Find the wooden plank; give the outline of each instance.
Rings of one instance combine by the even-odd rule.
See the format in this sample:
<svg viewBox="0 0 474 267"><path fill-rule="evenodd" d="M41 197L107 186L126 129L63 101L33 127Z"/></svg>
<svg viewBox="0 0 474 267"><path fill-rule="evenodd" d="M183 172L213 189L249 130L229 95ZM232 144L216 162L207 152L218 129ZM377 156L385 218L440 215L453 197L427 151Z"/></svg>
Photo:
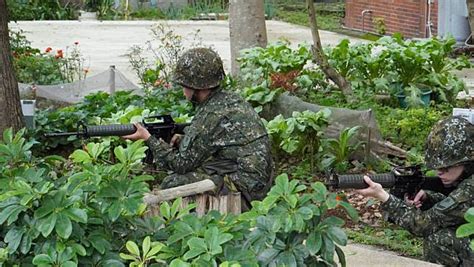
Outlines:
<svg viewBox="0 0 474 267"><path fill-rule="evenodd" d="M151 194L145 194L144 199L144 203L148 205L159 203L163 201L175 199L179 197L184 197L191 196L213 190L217 187L211 180L207 179L202 181L201 181L176 187L162 190L156 191Z"/></svg>
<svg viewBox="0 0 474 267"><path fill-rule="evenodd" d="M202 217L207 211L208 209L208 195L204 194L201 194L196 197L196 215L197 213L198 217Z"/></svg>

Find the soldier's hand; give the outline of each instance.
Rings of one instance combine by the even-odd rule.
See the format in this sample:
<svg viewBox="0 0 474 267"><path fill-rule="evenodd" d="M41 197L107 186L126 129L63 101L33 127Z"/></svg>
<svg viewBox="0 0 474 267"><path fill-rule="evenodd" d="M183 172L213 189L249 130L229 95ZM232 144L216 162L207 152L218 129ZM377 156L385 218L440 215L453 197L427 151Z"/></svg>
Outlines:
<svg viewBox="0 0 474 267"><path fill-rule="evenodd" d="M136 131L136 132L130 135L122 136L122 138L132 140L132 141L139 140L148 140L148 137L149 139L151 135L146 128L145 128L139 123L134 123L135 126L137 130Z"/></svg>
<svg viewBox="0 0 474 267"><path fill-rule="evenodd" d="M408 198L408 197L405 198L405 202L408 204L415 206L416 208L420 208L422 205L427 196L426 192L422 190L420 190L415 196L413 200L409 199Z"/></svg>
<svg viewBox="0 0 474 267"><path fill-rule="evenodd" d="M170 141L170 145L173 147L178 147L181 141L184 136L185 135L179 134L174 134L171 140Z"/></svg>
<svg viewBox="0 0 474 267"><path fill-rule="evenodd" d="M389 194L382 188L381 184L373 182L368 176L364 176L364 180L368 187L364 189L354 190L358 193L366 197L371 197L375 198L380 201L383 202L387 201L389 197Z"/></svg>

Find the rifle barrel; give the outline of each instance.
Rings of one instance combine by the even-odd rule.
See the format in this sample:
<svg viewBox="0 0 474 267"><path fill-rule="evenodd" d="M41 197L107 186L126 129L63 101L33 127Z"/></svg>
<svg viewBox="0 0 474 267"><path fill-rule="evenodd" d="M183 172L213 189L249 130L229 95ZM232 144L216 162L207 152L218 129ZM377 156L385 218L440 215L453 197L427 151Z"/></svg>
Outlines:
<svg viewBox="0 0 474 267"><path fill-rule="evenodd" d="M59 132L57 133L45 133L44 136L47 137L56 137L69 136L76 135L80 136L78 135L83 135L83 132Z"/></svg>
<svg viewBox="0 0 474 267"><path fill-rule="evenodd" d="M361 189L369 187L365 182L363 178L364 175L356 174L348 174L346 175L339 175L335 178L337 179L336 187L342 189L350 189L348 188L357 189ZM380 184L385 188L390 188L394 186L396 179L393 173L384 173L380 174L367 175L371 178L372 182L373 181Z"/></svg>

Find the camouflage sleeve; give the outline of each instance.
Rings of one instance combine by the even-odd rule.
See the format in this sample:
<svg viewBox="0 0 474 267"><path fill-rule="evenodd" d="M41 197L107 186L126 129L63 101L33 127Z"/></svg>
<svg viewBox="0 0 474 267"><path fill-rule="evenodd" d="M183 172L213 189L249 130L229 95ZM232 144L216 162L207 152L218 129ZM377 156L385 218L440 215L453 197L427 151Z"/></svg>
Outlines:
<svg viewBox="0 0 474 267"><path fill-rule="evenodd" d="M470 185L468 188L459 188L452 192L449 196L438 202L431 208L427 210L421 210L407 204L403 201L391 195L389 199L384 203L381 206L389 220L404 228L413 234L419 236L426 236L442 228L453 227L462 224L464 220L463 216L472 203L471 204L470 196L472 192Z"/></svg>
<svg viewBox="0 0 474 267"><path fill-rule="evenodd" d="M174 149L168 144L151 136L146 142L150 149L153 155L154 162L156 165L166 169L171 170L179 174L183 174L196 169L208 158L211 156L215 149L215 148L211 142L214 139L215 129L219 122L219 118L212 113L204 116L187 127L185 131L185 135L180 144L178 149Z"/></svg>
<svg viewBox="0 0 474 267"><path fill-rule="evenodd" d="M426 195L426 199L423 202L423 208L421 208L425 210L428 209L432 207L437 203L441 201L446 198L446 195L445 195L441 193L428 190L425 190Z"/></svg>

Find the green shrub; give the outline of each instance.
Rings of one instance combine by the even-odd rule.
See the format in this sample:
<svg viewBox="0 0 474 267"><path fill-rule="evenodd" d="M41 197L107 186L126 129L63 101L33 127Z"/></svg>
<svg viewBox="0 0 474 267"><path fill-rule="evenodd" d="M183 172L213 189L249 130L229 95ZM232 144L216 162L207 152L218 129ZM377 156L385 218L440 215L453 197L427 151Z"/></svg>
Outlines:
<svg viewBox="0 0 474 267"><path fill-rule="evenodd" d="M77 7L69 4L62 5L60 0L51 0L47 1L39 0L7 0L8 14L8 19L13 21L20 20L64 20L77 19L76 11Z"/></svg>
<svg viewBox="0 0 474 267"><path fill-rule="evenodd" d="M227 215L211 212L200 218L188 212L194 205L182 210L180 198L171 203L161 203L159 216L142 218L145 208L142 195L149 190L146 181L154 178L143 174L143 160L146 148L141 140L124 146L111 147L109 142L90 143L71 154L68 160L58 156L33 157L30 150L34 142L25 139L23 130L15 134L9 129L4 132L0 150L0 236L4 240L0 252L0 264L8 266L15 264L25 265L90 266L125 266L118 255L126 247L129 254L122 253L121 258L139 263L150 263L156 261L176 264L180 261L199 266L239 263L243 266L276 266L285 265L298 266L320 264L333 265L335 253L344 267L345 263L344 254L340 247L347 244L347 237L342 228L345 220L330 215L329 210L344 209L352 219L357 220L357 213L353 207L328 191L322 183L314 183L309 190L296 180L290 180L286 174L279 175L274 186L263 201L255 201L251 210L238 216ZM142 250L138 249L137 240L142 244ZM157 239L160 243L150 242Z"/></svg>
<svg viewBox="0 0 474 267"><path fill-rule="evenodd" d="M394 143L401 144L406 148L415 148L419 151L423 151L426 139L434 124L446 116L449 115L450 111L449 107L446 109L422 108L416 108L407 110L401 109L381 109L376 114L378 123L383 136Z"/></svg>

